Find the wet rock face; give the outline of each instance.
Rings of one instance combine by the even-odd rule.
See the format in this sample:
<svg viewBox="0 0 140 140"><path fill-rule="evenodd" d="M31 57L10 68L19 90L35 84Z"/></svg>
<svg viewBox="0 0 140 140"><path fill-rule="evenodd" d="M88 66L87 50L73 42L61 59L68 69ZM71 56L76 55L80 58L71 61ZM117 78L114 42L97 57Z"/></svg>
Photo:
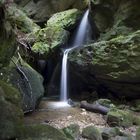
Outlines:
<svg viewBox="0 0 140 140"><path fill-rule="evenodd" d="M43 22L47 20L52 14L62 11L73 8L83 9L87 7L87 4L88 0L76 0L78 1L72 0L68 0L70 1L64 0L36 0L38 1L30 0L25 0L23 1L19 1L20 5L24 6L25 9L29 16L31 16L35 21L39 22Z"/></svg>
<svg viewBox="0 0 140 140"><path fill-rule="evenodd" d="M35 109L36 105L37 105L39 100L43 95L44 94L43 79L41 75L32 68L26 63L22 61L20 66L19 62L18 64L17 64L20 69L17 69L17 66L14 66L16 65L12 63L18 61L15 58L9 67L5 68L0 71L2 73L1 78L2 79L5 81L9 81L17 90L19 90L21 97L21 102L22 108L25 113L31 111Z"/></svg>
<svg viewBox="0 0 140 140"><path fill-rule="evenodd" d="M94 88L98 86L96 85L100 85L103 87L107 90L111 92L115 95L119 97L138 98L140 97L140 89L139 87L140 83L139 79L140 75L140 63L139 65L140 59L140 48L139 44L140 38L140 31L136 32L132 33L127 36L121 36L117 38L115 38L109 41L103 41L89 45L79 51L75 50L70 56L71 65L72 69L76 68L77 69L73 71L78 74L80 70L80 73L84 73L79 76L85 83L87 83Z"/></svg>

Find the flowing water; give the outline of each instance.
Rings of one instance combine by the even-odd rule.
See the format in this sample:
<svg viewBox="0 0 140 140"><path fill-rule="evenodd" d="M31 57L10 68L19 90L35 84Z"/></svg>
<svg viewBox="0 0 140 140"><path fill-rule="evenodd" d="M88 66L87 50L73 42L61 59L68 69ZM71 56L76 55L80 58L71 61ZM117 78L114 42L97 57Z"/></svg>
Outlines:
<svg viewBox="0 0 140 140"><path fill-rule="evenodd" d="M67 95L68 96L67 92L68 94L67 84L68 86L67 81L68 81L67 78L67 62L68 58L67 60L68 56L68 53L73 49L69 48L71 49L66 49L64 52L62 61L62 65L61 78L61 85L60 94L61 92L60 99L62 101L67 101L67 97L68 99Z"/></svg>
<svg viewBox="0 0 140 140"><path fill-rule="evenodd" d="M68 98L68 74L67 65L68 55L71 50L75 48L79 47L84 44L86 44L86 43L90 38L90 29L91 31L90 24L88 18L89 12L89 8L84 14L79 26L76 32L72 43L70 44L72 44L70 48L64 50L62 62L61 80L60 95L60 101L66 102Z"/></svg>

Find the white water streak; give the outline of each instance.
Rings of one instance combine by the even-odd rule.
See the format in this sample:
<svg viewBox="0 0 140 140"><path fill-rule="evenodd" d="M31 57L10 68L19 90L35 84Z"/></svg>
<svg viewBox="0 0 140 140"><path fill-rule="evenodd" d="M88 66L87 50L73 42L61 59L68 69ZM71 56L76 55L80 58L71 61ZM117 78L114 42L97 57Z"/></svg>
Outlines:
<svg viewBox="0 0 140 140"><path fill-rule="evenodd" d="M87 34L87 32L89 28L89 20L88 22L89 8L85 13L78 28L76 35L71 48L65 50L63 55L62 64L61 79L61 89L60 89L61 91L60 100L66 102L68 98L67 95L68 97L68 85L67 81L68 83L67 65L68 55L71 50L77 47L79 47L87 41L88 32Z"/></svg>

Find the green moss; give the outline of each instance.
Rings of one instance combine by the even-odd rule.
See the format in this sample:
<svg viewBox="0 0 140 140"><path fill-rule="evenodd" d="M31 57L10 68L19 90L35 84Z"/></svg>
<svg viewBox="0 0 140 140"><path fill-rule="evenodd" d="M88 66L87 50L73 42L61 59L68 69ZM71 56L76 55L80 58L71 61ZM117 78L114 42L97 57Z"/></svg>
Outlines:
<svg viewBox="0 0 140 140"><path fill-rule="evenodd" d="M106 107L110 108L111 107L115 107L115 105L110 101L112 100L106 99L100 99L96 101L98 102L98 103Z"/></svg>
<svg viewBox="0 0 140 140"><path fill-rule="evenodd" d="M76 124L71 124L71 125L62 129L62 130L66 136L72 140L78 139L78 138L80 134L80 129L78 125Z"/></svg>
<svg viewBox="0 0 140 140"><path fill-rule="evenodd" d="M54 50L63 45L67 42L69 36L69 32L68 32L65 30L61 28L57 27L47 27L45 28L44 28L35 32L35 35L37 39L36 38L36 42L33 46L32 49L35 53L44 54L44 56L47 56L53 52Z"/></svg>
<svg viewBox="0 0 140 140"><path fill-rule="evenodd" d="M37 42L33 45L32 50L33 52L41 54L48 54L49 52L49 45L44 43L45 42Z"/></svg>
<svg viewBox="0 0 140 140"><path fill-rule="evenodd" d="M128 127L133 125L133 117L131 113L130 112L116 109L112 109L108 112L107 117L107 121L110 126L121 126Z"/></svg>
<svg viewBox="0 0 140 140"><path fill-rule="evenodd" d="M11 6L10 4L6 10L7 10L8 19L12 24L17 26L20 30L26 33L33 32L41 28L33 22L24 12L15 5L13 4L11 4Z"/></svg>
<svg viewBox="0 0 140 140"><path fill-rule="evenodd" d="M64 134L59 130L51 126L47 125L41 125L43 124L36 125L36 124L34 125L29 125L25 126L23 133L21 134L21 138L19 139L23 140L22 139L26 140L24 139L28 140L27 139L39 140L37 139L42 140L46 140L44 139L48 140L46 139L50 140L48 139L57 140L68 140Z"/></svg>
<svg viewBox="0 0 140 140"><path fill-rule="evenodd" d="M17 58L15 57L13 57L11 62L9 66L4 68L0 70L0 79L1 79L6 82L11 84L14 87L19 90L21 96L21 100L22 108L25 112L30 110L34 110L36 106L38 103L39 99L43 96L44 92L43 81L43 77L28 64L22 59L21 58L17 60ZM18 66L22 72L22 73L18 70L15 64L16 62ZM12 62L14 61L15 63ZM24 72L24 77L23 75Z"/></svg>
<svg viewBox="0 0 140 140"><path fill-rule="evenodd" d="M121 133L118 127L111 127L109 128L104 128L100 131L102 131L102 134L103 140L107 140L114 139L111 137L114 137L121 134Z"/></svg>
<svg viewBox="0 0 140 140"><path fill-rule="evenodd" d="M93 126L89 126L85 128L84 128L82 132L82 137L87 138L93 140L102 140L102 138L101 134L99 130Z"/></svg>
<svg viewBox="0 0 140 140"><path fill-rule="evenodd" d="M4 22L0 23L0 65L1 63L0 69L2 66L6 66L9 62L12 56L13 56L16 49L15 40L15 35L12 29L12 28L11 24L7 21L4 21L7 19L2 19L3 21Z"/></svg>
<svg viewBox="0 0 140 140"><path fill-rule="evenodd" d="M14 88L6 83L2 81L0 81L0 112L2 112L0 116L0 138L1 140L13 138L17 137L21 130L22 130L23 121L23 113L21 109L20 101L20 95L18 91Z"/></svg>
<svg viewBox="0 0 140 140"><path fill-rule="evenodd" d="M60 28L67 29L65 30L72 28L72 26L74 26L77 22L77 21L79 18L81 14L77 9L72 9L58 13L54 14L49 20L48 19L47 26L53 27L56 26Z"/></svg>
<svg viewBox="0 0 140 140"><path fill-rule="evenodd" d="M13 104L14 104L19 107L21 107L21 103L20 100L21 102L21 97L19 91L11 86L7 84L2 81L0 81L0 87L2 87L2 90L3 88L5 94L4 95L6 100L12 103Z"/></svg>

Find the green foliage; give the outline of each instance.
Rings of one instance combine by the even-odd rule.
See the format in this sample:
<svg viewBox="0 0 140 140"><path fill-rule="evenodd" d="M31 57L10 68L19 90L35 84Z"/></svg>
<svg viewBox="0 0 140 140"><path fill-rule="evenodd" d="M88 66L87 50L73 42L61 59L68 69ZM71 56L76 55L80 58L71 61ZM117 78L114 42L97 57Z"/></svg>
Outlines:
<svg viewBox="0 0 140 140"><path fill-rule="evenodd" d="M47 27L42 29L35 32L36 39L36 43L33 45L32 49L35 53L44 54L46 56L48 56L53 50L58 48L60 46L64 44L68 39L69 33L65 30L61 28L54 26L56 27L51 28L53 27Z"/></svg>
<svg viewBox="0 0 140 140"><path fill-rule="evenodd" d="M49 45L44 43L45 42L37 42L33 45L32 50L33 52L41 54L47 54L49 51Z"/></svg>

